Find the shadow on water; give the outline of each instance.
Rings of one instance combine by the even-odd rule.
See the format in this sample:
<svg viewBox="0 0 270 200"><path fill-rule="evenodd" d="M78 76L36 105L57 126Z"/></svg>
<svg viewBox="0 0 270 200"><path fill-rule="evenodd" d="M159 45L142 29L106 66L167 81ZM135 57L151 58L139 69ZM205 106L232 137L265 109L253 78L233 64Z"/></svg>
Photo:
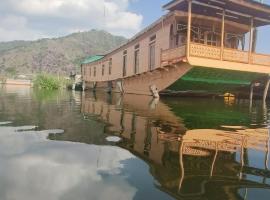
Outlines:
<svg viewBox="0 0 270 200"><path fill-rule="evenodd" d="M175 199L235 199L240 200L249 199L269 199L270 194L269 147L268 111L266 105L259 101L254 101L250 108L250 101L239 99L208 99L166 98L159 101L145 96L126 95L122 98L119 94L110 95L99 93L73 93L65 92L57 95L47 101L43 99L35 98L35 92L30 90L27 94L16 91L5 90L1 93L0 106L0 121L13 121L12 126L19 125L33 124L37 126L36 131L56 129L63 129L63 133L48 132L48 139L56 141L58 145L63 144L70 145L75 142L88 144L91 149L93 144L115 148L119 147L130 152L129 159L134 155L149 166L148 171L135 159L120 160L125 167L120 172L125 175L126 184L133 186L137 190L132 198L137 199L155 198L164 199L170 198L164 194L168 194ZM109 184L112 179L106 170L101 175ZM117 154L103 157L103 162L110 159L110 156L119 156ZM121 140L107 140L113 136ZM63 141L70 141L70 144ZM72 163L65 163L69 166Z"/></svg>

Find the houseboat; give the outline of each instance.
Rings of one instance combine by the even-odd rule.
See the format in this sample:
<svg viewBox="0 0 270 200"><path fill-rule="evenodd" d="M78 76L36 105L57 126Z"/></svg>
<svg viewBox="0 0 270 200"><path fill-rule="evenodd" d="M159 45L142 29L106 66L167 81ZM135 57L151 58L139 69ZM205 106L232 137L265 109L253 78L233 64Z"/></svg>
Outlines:
<svg viewBox="0 0 270 200"><path fill-rule="evenodd" d="M163 6L167 13L151 25L133 37L126 43L114 50L104 55L98 55L90 57L83 61L81 65L83 85L83 88L94 89L102 88L110 92L115 92L146 95L152 95L157 98L160 92L170 88L178 91L187 82L192 81L203 85L204 83L217 84L224 87L226 85L252 85L256 80L269 79L270 69L270 55L256 53L256 38L257 28L270 24L270 6L251 0L174 0ZM267 94L270 81L268 80L265 85L265 94Z"/></svg>

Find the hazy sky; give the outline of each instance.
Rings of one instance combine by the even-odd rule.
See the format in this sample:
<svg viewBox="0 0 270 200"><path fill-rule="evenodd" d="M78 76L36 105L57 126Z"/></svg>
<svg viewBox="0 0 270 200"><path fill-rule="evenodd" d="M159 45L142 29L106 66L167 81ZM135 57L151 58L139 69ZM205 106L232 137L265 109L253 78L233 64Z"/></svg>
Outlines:
<svg viewBox="0 0 270 200"><path fill-rule="evenodd" d="M0 0L0 41L21 40L31 40L46 37L57 37L80 31L86 31L94 28L97 29L104 29L114 34L130 37L160 17L164 13L160 7L170 1L168 0ZM264 52L268 51L270 54L270 27L261 29L259 33L260 34L258 47L259 51ZM270 4L270 0L265 0L265 3Z"/></svg>

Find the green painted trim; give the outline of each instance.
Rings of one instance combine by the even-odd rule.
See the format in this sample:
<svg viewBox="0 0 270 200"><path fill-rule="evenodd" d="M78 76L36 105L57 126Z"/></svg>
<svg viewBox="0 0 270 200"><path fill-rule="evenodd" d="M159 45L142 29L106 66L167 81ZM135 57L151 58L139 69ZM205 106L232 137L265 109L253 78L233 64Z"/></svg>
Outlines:
<svg viewBox="0 0 270 200"><path fill-rule="evenodd" d="M87 58L83 61L82 60L81 64L89 64L97 61L102 59L103 58L105 57L102 55L94 55L96 56L91 56Z"/></svg>
<svg viewBox="0 0 270 200"><path fill-rule="evenodd" d="M246 72L229 70L202 67L198 66L194 66L189 72L179 79L168 88L169 90L178 91L185 91L190 90L197 91L218 92L222 92L233 91L240 88L250 85L252 81L260 79L264 74Z"/></svg>
<svg viewBox="0 0 270 200"><path fill-rule="evenodd" d="M183 77L182 80L186 81L201 82L209 83L218 84L234 84L238 85L236 84L243 85L250 85L250 81L245 81L229 80L218 80L202 78L197 78L187 77Z"/></svg>

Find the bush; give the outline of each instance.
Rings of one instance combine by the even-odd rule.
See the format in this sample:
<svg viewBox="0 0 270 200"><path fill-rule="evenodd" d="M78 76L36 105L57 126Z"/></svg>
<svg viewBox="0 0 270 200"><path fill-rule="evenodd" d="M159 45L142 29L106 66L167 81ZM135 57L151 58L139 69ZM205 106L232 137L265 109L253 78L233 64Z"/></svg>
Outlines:
<svg viewBox="0 0 270 200"><path fill-rule="evenodd" d="M6 77L0 75L0 84L7 82L6 81Z"/></svg>
<svg viewBox="0 0 270 200"><path fill-rule="evenodd" d="M35 87L48 90L57 90L66 87L66 80L64 78L60 78L52 75L44 74L39 74L41 75L37 75L34 81L34 87Z"/></svg>

